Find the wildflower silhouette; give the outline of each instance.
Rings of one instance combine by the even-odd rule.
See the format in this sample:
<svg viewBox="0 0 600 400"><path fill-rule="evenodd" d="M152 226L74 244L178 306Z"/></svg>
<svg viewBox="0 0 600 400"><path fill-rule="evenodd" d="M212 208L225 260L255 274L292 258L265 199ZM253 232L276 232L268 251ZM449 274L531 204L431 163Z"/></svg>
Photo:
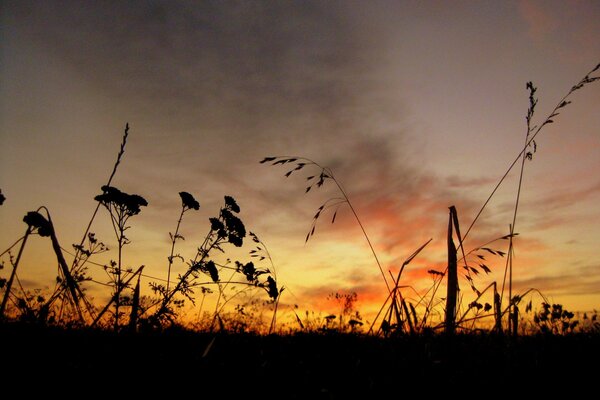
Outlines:
<svg viewBox="0 0 600 400"><path fill-rule="evenodd" d="M124 279L122 267L122 248L131 242L125 235L125 231L128 229L127 222L129 218L140 213L142 206L147 206L148 202L141 196L134 194L127 194L112 186L105 185L101 187L103 193L94 197L94 199L104 206L109 212L114 231L118 242L118 262L111 262L111 267L106 267L106 270L112 277L114 285L114 291L113 296L115 305L114 328L116 332L119 328L119 324L121 299L121 293L127 286Z"/></svg>
<svg viewBox="0 0 600 400"><path fill-rule="evenodd" d="M192 194L183 191L178 193L182 202L182 206L180 215L177 224L176 228L175 233L169 233L171 240L171 250L170 254L168 258L168 265L167 282L166 291L168 292L170 287L171 271L174 259L178 258L184 261L182 257L178 254L174 254L175 246L177 240L179 239L184 240L184 238L179 232L182 220L185 213L190 210L199 210L200 206L199 202L194 198Z"/></svg>

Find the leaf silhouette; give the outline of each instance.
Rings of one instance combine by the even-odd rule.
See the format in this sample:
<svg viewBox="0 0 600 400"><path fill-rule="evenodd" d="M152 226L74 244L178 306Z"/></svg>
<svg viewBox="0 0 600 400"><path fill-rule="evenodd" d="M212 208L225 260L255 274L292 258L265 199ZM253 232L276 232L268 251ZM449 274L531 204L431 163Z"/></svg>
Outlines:
<svg viewBox="0 0 600 400"><path fill-rule="evenodd" d="M273 161L277 158L275 157L265 157L264 159L259 162L262 164L268 162Z"/></svg>
<svg viewBox="0 0 600 400"><path fill-rule="evenodd" d="M45 237L50 236L52 228L50 222L39 213L40 212L32 211L26 214L23 220L30 228L37 228L39 236Z"/></svg>

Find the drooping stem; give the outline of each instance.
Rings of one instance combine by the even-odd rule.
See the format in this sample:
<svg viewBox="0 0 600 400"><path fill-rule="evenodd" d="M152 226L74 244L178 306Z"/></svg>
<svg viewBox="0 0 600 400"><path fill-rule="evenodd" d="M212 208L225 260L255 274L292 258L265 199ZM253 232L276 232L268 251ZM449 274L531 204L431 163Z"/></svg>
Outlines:
<svg viewBox="0 0 600 400"><path fill-rule="evenodd" d="M280 164L284 164L297 161L303 161L298 163L296 168L289 171L285 174L286 177L290 176L293 172L301 169L308 165L314 166L322 170L317 186L321 186L326 178L329 178L333 180L343 197L343 199L340 203L347 203L359 226L366 240L376 262L389 294L391 293L391 289L376 252L363 224L358 215L348 195L339 182L334 176L330 168L324 167L318 163L306 157L290 156L277 156L273 157L267 157L260 162L263 163L271 161L275 161L272 165ZM314 224L313 228L307 237L307 241L314 231ZM311 189L312 185L306 189L306 193ZM321 211L329 201L329 200L321 207ZM310 179L314 178L314 176L307 178Z"/></svg>
<svg viewBox="0 0 600 400"><path fill-rule="evenodd" d="M48 211L46 209L50 230L50 236L53 248L64 277L71 296L72 303L76 310L81 323L84 323L84 319L79 302L79 297L78 293L80 293L79 286L72 276L65 260L53 226L52 220Z"/></svg>
<svg viewBox="0 0 600 400"><path fill-rule="evenodd" d="M327 169L333 180L336 184L342 195L345 199L359 226L366 240L376 262L386 286L388 293L391 292L391 289L388 282L380 262L369 237L360 219L349 198L339 182L333 177L331 170Z"/></svg>
<svg viewBox="0 0 600 400"><path fill-rule="evenodd" d="M0 320L4 318L5 309L8 299L10 295L11 289L16 273L18 265L28 238L32 231L32 227L28 226L22 239L22 243L13 266L13 269L10 276L5 288L5 293L2 302L0 306Z"/></svg>

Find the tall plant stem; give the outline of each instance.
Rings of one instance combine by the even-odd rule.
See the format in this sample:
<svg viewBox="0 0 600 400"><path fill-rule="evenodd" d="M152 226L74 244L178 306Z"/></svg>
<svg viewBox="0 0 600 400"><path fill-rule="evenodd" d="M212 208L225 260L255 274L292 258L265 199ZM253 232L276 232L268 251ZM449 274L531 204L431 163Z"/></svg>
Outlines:
<svg viewBox="0 0 600 400"><path fill-rule="evenodd" d="M123 229L121 229L118 241L118 253L117 276L116 284L115 303L115 316L114 329L116 333L119 328L119 316L120 302L121 304L120 298L122 281L121 277L122 271L122 259L123 237L124 234Z"/></svg>
<svg viewBox="0 0 600 400"><path fill-rule="evenodd" d="M453 334L455 330L457 306L458 283L457 262L457 250L453 240L453 224L455 220L456 210L454 206L451 206L449 215L448 232L447 238L448 254L447 283L446 309L445 322L445 330L447 334Z"/></svg>
<svg viewBox="0 0 600 400"><path fill-rule="evenodd" d="M298 163L296 168L289 171L285 174L286 177L290 176L293 172L301 169L308 165L315 166L321 170L320 180L317 184L320 188L326 178L333 180L343 197L343 199L339 197L340 202L334 205L338 205L344 202L347 203L359 226L366 240L376 262L389 294L392 291L375 250L363 224L348 195L334 175L331 169L323 166L309 158L296 156L276 156L274 157L267 157L259 163L263 163L271 161L276 161L271 165L291 163L289 162L303 161ZM330 198L320 209L318 214L314 217L315 221L314 220L313 225L320 212L331 199ZM314 231L314 225L313 226L312 231L307 235L307 239L311 236ZM312 185L306 189L306 193L311 189ZM310 179L314 178L314 176L307 178Z"/></svg>
<svg viewBox="0 0 600 400"><path fill-rule="evenodd" d="M110 186L123 156L129 132L129 125L127 122L126 124L122 141L118 155L112 171L106 184L106 186ZM71 268L74 268L80 255L82 246L84 245L85 241L101 205L100 202L98 202L90 220L81 239L80 244L76 251L73 263Z"/></svg>
<svg viewBox="0 0 600 400"><path fill-rule="evenodd" d="M529 144L530 146L544 126L553 122L552 118L558 115L557 111L570 103L567 99L577 90L581 88L586 84L594 81L599 78L590 78L590 75L600 68L600 64L599 64L594 68L574 86L570 89L568 93L560 99L554 108L546 118L543 123L536 128L532 130L532 134L528 138L525 144L496 185L476 215L463 237L463 243L466 238L493 197L499 188L517 163L526 154Z"/></svg>
<svg viewBox="0 0 600 400"><path fill-rule="evenodd" d="M509 272L509 292L508 299L509 303L508 308L508 330L510 335L512 332L512 314L513 308L512 295L513 249L513 237L515 228L523 180L525 163L528 155L529 154L531 158L531 153L527 153L523 150L521 158L521 166L515 203L512 223L509 228L510 235L509 248L502 285L500 305L502 302L506 280L507 268ZM531 131L531 119L532 119L537 101L534 96L536 89L530 81L527 85L527 87L530 91L529 99L530 103L528 110L526 119L527 123L527 128L524 149L526 149L530 143L529 139ZM558 107L554 109L553 114L559 108ZM550 118L549 116L546 120L547 122Z"/></svg>
<svg viewBox="0 0 600 400"><path fill-rule="evenodd" d="M174 235L172 237L171 250L170 255L168 258L168 275L167 277L166 292L169 293L171 268L173 263L173 257L175 245L178 236L178 232L181 224L184 213L186 210L185 206L182 206L182 210L179 217Z"/></svg>
<svg viewBox="0 0 600 400"><path fill-rule="evenodd" d="M108 310L112 304L116 299L116 294L113 294L113 295L109 301L105 306L98 314L90 326L93 327L97 324L102 317ZM145 266L140 266L130 277L129 276L125 282L124 280L124 286L128 285L138 274L141 276L143 275L141 273L144 267Z"/></svg>
<svg viewBox="0 0 600 400"><path fill-rule="evenodd" d="M0 320L4 318L5 309L8 299L10 295L11 289L22 254L28 238L31 233L32 229L29 225L23 237L21 245L15 261L13 267L10 277L6 285L5 289L5 293L2 302L0 306Z"/></svg>
<svg viewBox="0 0 600 400"><path fill-rule="evenodd" d="M81 256L81 251L95 219L98 213L101 204L98 202L94 210L80 241L79 245L76 249L72 263L70 267L70 271L73 272L78 265L78 262ZM122 159L124 152L129 132L129 125L127 122L117 158L112 171L106 184L108 186L110 186ZM90 302L88 301L78 284L76 288L78 295L83 301L87 309L89 315L93 318L95 313L94 308ZM48 305L60 297L58 292L51 296L51 301L48 302ZM62 292L62 289L57 289L61 292Z"/></svg>

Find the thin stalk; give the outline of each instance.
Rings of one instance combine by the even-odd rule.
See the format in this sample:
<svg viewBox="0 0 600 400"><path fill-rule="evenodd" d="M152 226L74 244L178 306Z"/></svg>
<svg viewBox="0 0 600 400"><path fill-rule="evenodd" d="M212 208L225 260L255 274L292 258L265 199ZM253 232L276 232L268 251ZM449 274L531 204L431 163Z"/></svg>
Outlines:
<svg viewBox="0 0 600 400"><path fill-rule="evenodd" d="M382 311L385 306L390 298L392 298L392 302L396 301L397 292L402 299L402 296L400 290L402 288L399 284L404 268L430 243L433 239L430 239L426 242L409 256L403 263L398 273L397 278L394 277L389 270L391 280L394 284L394 288L388 292L388 295L382 306L373 321L369 329L368 333L371 333L374 325ZM423 300L423 296L421 296L415 291L420 298L419 303Z"/></svg>
<svg viewBox="0 0 600 400"><path fill-rule="evenodd" d="M269 335L272 334L275 328L276 323L277 311L280 298L281 294L281 292L280 292L274 302L274 309L273 314L270 325L268 333Z"/></svg>
<svg viewBox="0 0 600 400"><path fill-rule="evenodd" d="M421 329L423 328L426 322L428 317L429 317L430 311L433 307L433 303L435 298L435 296L443 280L443 275L440 279L435 282L434 281L432 296L431 294L430 300L425 309L424 315L423 316L421 325ZM444 275L448 274L447 273L447 267L445 271L444 270Z"/></svg>
<svg viewBox="0 0 600 400"><path fill-rule="evenodd" d="M512 260L513 236L515 228L521 192L524 173L525 162L527 158L527 153L523 150L521 158L521 166L519 174L519 178L515 203L512 223L509 231L511 235L509 241L509 253L507 259L502 286L500 303L502 303L502 299L504 292L507 266L509 270L509 313L508 330L511 334L512 318L512 270L513 264ZM533 115L537 101L534 97L535 89L531 83L527 83L530 90L530 104L527 115L527 130L525 140L524 149L527 149L529 141L529 137L531 132L531 119Z"/></svg>
<svg viewBox="0 0 600 400"><path fill-rule="evenodd" d="M215 305L215 309L213 317L213 322L211 325L211 332L214 325L214 322L219 315L220 312L222 308L219 308L220 302L224 292L228 285L231 281L236 272L237 271L233 271L229 278L225 283L224 286L220 281L218 285L219 293L216 304Z"/></svg>
<svg viewBox="0 0 600 400"><path fill-rule="evenodd" d="M138 275L138 279L134 291L132 302L132 306L130 315L129 326L129 332L135 333L137 329L138 316L139 312L140 294L140 285L141 275Z"/></svg>
<svg viewBox="0 0 600 400"><path fill-rule="evenodd" d="M305 165L313 165L321 169L322 173L327 173L327 177L331 178L340 191L359 225L362 232L374 257L389 294L391 289L378 257L376 253L369 237L359 217L346 192L334 176L331 169L327 167L324 167L312 160L305 157L291 156L278 156L276 157L266 157L261 163L272 161L279 159L276 163L283 163L280 161L284 160L283 164L292 161L306 161L306 163L298 164L298 167L288 172L285 176L289 176L294 171L302 169ZM323 181L323 175L321 182L318 186L321 186ZM307 192L311 189L308 187ZM310 235L310 232L307 239Z"/></svg>
<svg viewBox="0 0 600 400"><path fill-rule="evenodd" d="M168 293L169 289L171 269L173 262L173 257L175 245L175 243L177 239L180 226L184 213L186 210L185 206L182 206L182 210L179 217L176 228L175 233L172 238L171 248L170 255L168 258L168 271L166 291Z"/></svg>
<svg viewBox="0 0 600 400"><path fill-rule="evenodd" d="M129 132L129 125L127 122L126 124L122 141L118 155L112 171L106 184L106 186L110 186L119 165L123 156ZM86 228L82 238L80 242L80 247L76 251L74 259L71 268L74 268L80 255L80 249L84 244L88 234L89 233L94 220L99 210L101 204L98 202L90 220Z"/></svg>
<svg viewBox="0 0 600 400"><path fill-rule="evenodd" d="M22 243L15 261L11 275L6 285L5 292L2 302L0 306L0 319L3 319L6 305L10 295L11 289L22 254L28 238L32 231L32 227L28 226L24 235L22 239ZM16 241L15 246L17 242Z"/></svg>
<svg viewBox="0 0 600 400"><path fill-rule="evenodd" d="M202 297L197 317L197 321L199 322L201 317L201 313L203 308L204 301L206 296L206 292L204 290L202 293Z"/></svg>
<svg viewBox="0 0 600 400"><path fill-rule="evenodd" d="M502 303L504 291L507 271L508 268L509 278L509 282L508 309L509 313L508 322L508 330L509 334L513 331L511 330L512 324L512 282L513 262L514 252L513 241L513 237L511 236L509 241L509 245L507 258L507 262L505 268L504 275L500 297L500 307ZM511 232L514 229L512 224L510 227Z"/></svg>
<svg viewBox="0 0 600 400"><path fill-rule="evenodd" d="M348 196L344 190L341 185L333 176L333 174L329 168L326 169L330 175L345 199L359 226L367 242L375 260L385 284L389 293L391 289L388 282L380 262L368 235L361 221Z"/></svg>
<svg viewBox="0 0 600 400"><path fill-rule="evenodd" d="M14 247L21 242L24 238L24 235L14 242L14 243L1 253L0 252L0 257L7 253Z"/></svg>
<svg viewBox="0 0 600 400"><path fill-rule="evenodd" d="M69 292L71 297L71 300L81 323L85 322L79 302L79 293L81 293L79 286L71 274L61 249L49 211L45 207L41 207L45 209L47 215L50 231L50 237L55 254L60 268L63 274Z"/></svg>
<svg viewBox="0 0 600 400"><path fill-rule="evenodd" d="M463 237L463 243L471 230L498 189L502 184L513 168L521 158L527 152L527 148L531 145L544 126L553 122L552 118L558 115L557 111L570 103L567 99L577 90L584 86L586 84L594 81L598 78L590 78L591 74L600 68L600 63L594 68L582 79L574 86L570 89L568 93L560 99L554 108L546 118L542 124L532 130L532 133L521 150L510 165L504 175L500 179L476 215Z"/></svg>
<svg viewBox="0 0 600 400"><path fill-rule="evenodd" d="M488 285L485 289L478 294L474 301L476 302L477 301L485 294L487 290L491 288L495 288L496 284L496 282L492 282L492 283ZM468 314L470 310L469 308L458 320L455 324L460 325L462 322L469 321L464 319Z"/></svg>
<svg viewBox="0 0 600 400"><path fill-rule="evenodd" d="M183 284L192 273L193 269L190 267L179 280L174 289L169 292L167 292L158 310L156 311L155 316L159 316L158 317L166 311L168 305L174 296L175 294L179 292ZM192 265L196 264L199 256L200 258L200 263L207 256L214 246L220 243L219 239L215 240L209 247L208 249L204 249L204 247L208 242L212 235L212 229L205 238L203 243L193 260Z"/></svg>
<svg viewBox="0 0 600 400"><path fill-rule="evenodd" d="M119 328L119 321L120 297L122 286L122 281L121 277L122 271L122 258L123 238L124 232L121 228L120 233L118 240L118 261L116 275L117 275L116 280L115 308L115 314L114 329L116 333Z"/></svg>
<svg viewBox="0 0 600 400"><path fill-rule="evenodd" d="M409 326L409 330L411 334L414 334L414 328L409 311L407 307L406 303L404 299L401 300L402 307L406 316L406 320L407 320Z"/></svg>
<svg viewBox="0 0 600 400"><path fill-rule="evenodd" d="M274 308L272 317L268 332L270 335L275 329L276 324L277 316L278 305L280 301L281 295L285 287L281 287L278 294L276 299L274 299ZM263 251L270 263L273 276L275 282L278 282L275 265L270 253L266 244L255 235L254 237L262 247Z"/></svg>
<svg viewBox="0 0 600 400"><path fill-rule="evenodd" d="M94 327L108 310L114 301L118 293L115 293L111 298L107 304L105 306L98 314L90 326L90 327ZM128 279L123 282L124 286L128 285L135 277L141 273L141 271L144 267L142 266L140 267L139 267L137 271L132 274Z"/></svg>

